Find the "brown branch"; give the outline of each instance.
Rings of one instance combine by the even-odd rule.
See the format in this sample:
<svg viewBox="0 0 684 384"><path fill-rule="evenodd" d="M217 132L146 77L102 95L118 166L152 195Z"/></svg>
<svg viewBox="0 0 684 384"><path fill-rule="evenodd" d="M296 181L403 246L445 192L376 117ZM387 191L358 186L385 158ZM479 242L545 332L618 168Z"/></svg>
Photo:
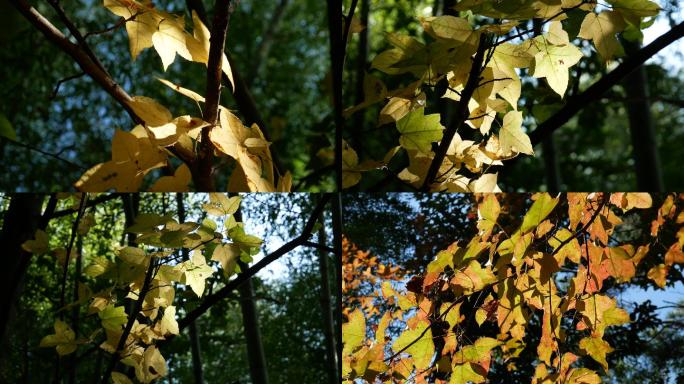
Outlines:
<svg viewBox="0 0 684 384"><path fill-rule="evenodd" d="M201 138L201 147L193 174L195 186L198 191L211 191L215 189L212 174L214 147L209 137L209 132L217 123L221 89L223 57L227 31L230 17L234 9L234 4L232 0L216 0L214 8L214 15L211 32L209 54L207 64L207 82L206 86L204 120L210 125L202 129Z"/></svg>
<svg viewBox="0 0 684 384"><path fill-rule="evenodd" d="M331 195L326 194L321 199L316 206L311 214L300 235L279 248L265 257L243 273L238 275L236 278L230 281L222 288L218 291L206 297L201 304L191 311L182 319L178 321L179 327L182 330L211 308L212 306L231 295L233 290L249 279L278 258L284 255L307 242L312 233L315 224L321 212L330 199ZM167 341L171 339L167 337Z"/></svg>
<svg viewBox="0 0 684 384"><path fill-rule="evenodd" d="M232 66L233 61L228 51L226 55L231 65L231 69L233 76L234 91L233 96L241 114L245 119L246 125L255 124L260 127L262 133L267 142L272 140L264 121L257 107L254 99L247 83L241 75L237 68ZM202 22L208 26L208 20L204 6L201 0L186 0L186 4L187 8L190 12L195 11ZM277 153L271 149L271 154L273 161L275 170L274 175L276 184L280 175L280 169L285 169ZM223 83L230 83L228 78L223 72L222 77Z"/></svg>
<svg viewBox="0 0 684 384"><path fill-rule="evenodd" d="M115 352L112 355L109 365L102 378L101 383L106 384L118 360L118 353L123 350L127 339L131 331L136 318L142 307L146 295L149 290L155 268L155 264L156 258L151 256L150 255L150 260L148 265L143 284L141 288L139 296L134 305L133 311L129 315L127 323L117 345Z"/></svg>
<svg viewBox="0 0 684 384"><path fill-rule="evenodd" d="M94 199L90 200L86 203L86 209L100 204L104 202L118 198L120 194L110 193L108 194L104 194ZM62 210L54 212L50 215L49 219L52 219L70 215L78 212L78 209L71 208L69 209Z"/></svg>
<svg viewBox="0 0 684 384"><path fill-rule="evenodd" d="M446 153L456 133L462 126L468 117L469 113L468 104L480 82L480 76L488 42L485 34L481 35L477 50L473 59L471 70L464 88L456 110L454 123L445 130L443 138L439 145L434 158L430 165L429 169L421 189L423 191L429 191L431 185L434 181L441 166L446 156Z"/></svg>
<svg viewBox="0 0 684 384"><path fill-rule="evenodd" d="M91 58L79 45L73 43L56 27L25 0L9 0L12 5L51 42L74 59L81 69L87 74L118 102L127 112L136 123L142 123L143 121L133 110L129 105L131 98L126 91L122 88L101 68Z"/></svg>
<svg viewBox="0 0 684 384"><path fill-rule="evenodd" d="M59 309L60 311L65 307L66 293L66 284L69 261L78 230L78 228L85 211L88 198L88 194L84 192L79 203L78 213L72 225L70 238L66 248L63 272L61 282L62 288L61 292ZM60 318L64 318L64 312L61 312Z"/></svg>
<svg viewBox="0 0 684 384"><path fill-rule="evenodd" d="M76 40L81 48L88 56L103 72L109 76L111 76L87 43L84 37L80 32L75 24L69 19L59 1L60 0L47 0L55 10L57 12L58 16Z"/></svg>
<svg viewBox="0 0 684 384"><path fill-rule="evenodd" d="M51 100L55 98L58 94L61 84L65 83L65 82L79 78L85 75L85 73L83 72L79 72L79 73L60 79L55 86L52 93L50 97Z"/></svg>
<svg viewBox="0 0 684 384"><path fill-rule="evenodd" d="M600 99L603 94L661 50L680 38L684 37L684 21L652 42L624 60L619 66L596 82L583 92L569 99L561 109L541 124L529 135L533 145L539 144L556 130L566 123L582 109L586 106Z"/></svg>

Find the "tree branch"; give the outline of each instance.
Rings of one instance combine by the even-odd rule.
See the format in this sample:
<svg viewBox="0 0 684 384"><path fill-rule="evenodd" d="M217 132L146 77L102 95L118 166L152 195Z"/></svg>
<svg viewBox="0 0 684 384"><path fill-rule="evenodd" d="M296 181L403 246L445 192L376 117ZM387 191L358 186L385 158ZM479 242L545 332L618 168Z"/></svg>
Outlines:
<svg viewBox="0 0 684 384"><path fill-rule="evenodd" d="M9 0L12 5L51 42L74 59L81 69L97 83L119 103L136 123L142 123L143 121L132 109L129 105L131 98L107 73L94 62L91 58L80 46L73 43L57 28L25 0Z"/></svg>
<svg viewBox="0 0 684 384"><path fill-rule="evenodd" d="M264 121L257 107L248 85L236 67L231 66L233 77L234 92L233 96L240 112L245 119L246 125L257 124L260 128L267 142L272 140ZM204 6L201 0L186 0L186 6L190 12L195 11L202 22L208 26L208 20ZM271 153L275 169L275 182L277 183L280 173L280 169L285 169L276 152L271 149ZM229 83L227 76L222 73L222 79L223 83ZM226 52L229 62L233 63L230 53Z"/></svg>
<svg viewBox="0 0 684 384"><path fill-rule="evenodd" d="M603 94L661 50L680 38L684 37L684 22L679 24L666 33L662 35L652 42L624 60L619 66L596 82L583 92L569 99L567 103L557 112L538 126L529 136L533 145L537 145L572 118L577 113L586 106L600 99Z"/></svg>
<svg viewBox="0 0 684 384"><path fill-rule="evenodd" d="M450 144L456 133L462 126L468 117L469 112L468 105L472 96L479 85L481 72L487 45L488 44L486 35L481 35L479 41L478 47L474 57L471 69L465 86L461 94L456 111L454 123L449 127L445 131L434 158L430 165L429 169L421 189L423 191L429 191L431 185L434 181L443 162Z"/></svg>
<svg viewBox="0 0 684 384"><path fill-rule="evenodd" d="M275 260L307 242L312 233L315 224L321 212L330 199L332 195L325 194L318 203L311 214L300 235L266 256L243 273L227 283L223 288L213 294L208 296L193 310L187 313L185 317L178 321L179 327L182 330L211 308L215 304L231 295L233 290L252 277ZM170 336L167 341L171 339Z"/></svg>
<svg viewBox="0 0 684 384"><path fill-rule="evenodd" d="M227 32L230 16L234 9L234 3L230 0L216 0L214 8L214 17L212 22L209 53L207 64L207 81L205 99L206 97L204 120L210 125L202 129L201 148L198 155L197 165L193 176L196 188L200 191L211 191L215 189L212 175L214 147L209 137L209 133L218 122L218 111L220 100L223 58Z"/></svg>
<svg viewBox="0 0 684 384"><path fill-rule="evenodd" d="M118 360L118 353L123 350L127 339L131 331L136 318L142 307L146 295L149 289L153 276L155 268L155 257L150 256L150 260L148 265L143 284L138 297L135 303L133 310L129 316L127 323L117 345L116 349L111 358L110 363L105 373L102 378L101 383L106 384Z"/></svg>

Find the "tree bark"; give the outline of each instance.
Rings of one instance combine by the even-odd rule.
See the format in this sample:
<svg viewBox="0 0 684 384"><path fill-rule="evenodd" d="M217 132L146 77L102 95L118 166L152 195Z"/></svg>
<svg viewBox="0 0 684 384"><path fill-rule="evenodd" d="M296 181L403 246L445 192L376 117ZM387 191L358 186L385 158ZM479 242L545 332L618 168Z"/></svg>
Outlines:
<svg viewBox="0 0 684 384"><path fill-rule="evenodd" d="M200 384L204 382L200 345L198 334L197 325L195 321L192 321L188 327L192 358L193 376L196 384ZM179 221L181 223L185 222L186 216L185 207L182 193L176 193L176 199ZM183 260L188 260L188 250L184 248L181 252Z"/></svg>
<svg viewBox="0 0 684 384"><path fill-rule="evenodd" d="M5 345L9 323L15 312L14 304L20 293L24 277L28 269L33 254L23 250L21 246L24 242L33 238L37 228L45 229L48 220L42 219L40 210L44 199L42 195L30 194L14 194L10 197L10 204L4 215L2 231L0 235L0 246L3 251L4 268L0 268L0 309L0 345ZM48 215L52 213L56 199L53 195L44 215ZM7 348L2 347L0 351L0 362L5 361L2 357Z"/></svg>
<svg viewBox="0 0 684 384"><path fill-rule="evenodd" d="M632 152L637 180L637 187L639 191L660 192L664 191L664 184L661 165L656 141L655 130L650 109L650 104L647 74L643 65L625 77L622 83L627 97L625 104L628 116L632 145ZM626 52L629 55L641 49L640 43L623 40L622 42Z"/></svg>
<svg viewBox="0 0 684 384"><path fill-rule="evenodd" d="M327 250L319 249L319 272L321 280L321 290L320 295L321 309L323 317L323 326L328 364L329 384L335 384L339 383L337 352L333 314L330 297L331 295L329 280L330 276L328 262L329 256ZM319 217L320 226L318 236L319 245L327 245L327 238L324 225L325 221L322 212Z"/></svg>
<svg viewBox="0 0 684 384"><path fill-rule="evenodd" d="M342 243L343 226L342 215L342 196L339 192L331 200L332 209L333 245L335 252L336 265L339 267L336 274L338 278L341 278ZM341 284L338 279L337 286L336 305L335 318L337 326L336 328L337 334L336 340L340 340L342 335L340 334L341 330L341 317L342 299ZM337 343L337 361L341 363L342 343ZM338 368L341 373L341 365L338 364Z"/></svg>
<svg viewBox="0 0 684 384"><path fill-rule="evenodd" d="M253 384L268 384L268 374L265 355L261 337L258 314L254 290L252 283L252 278L250 277L237 287L243 320L243 325L245 336L247 343L247 352L250 371L250 376ZM235 219L239 222L243 220L241 208L240 207L234 215ZM238 263L242 271L247 271L248 265L238 260Z"/></svg>
<svg viewBox="0 0 684 384"><path fill-rule="evenodd" d="M560 191L561 185L560 172L557 154L553 137L553 134L551 134L542 141L542 146L544 166L546 178L547 191L551 193L556 193Z"/></svg>
<svg viewBox="0 0 684 384"><path fill-rule="evenodd" d="M359 34L358 54L356 64L356 73L355 78L356 82L355 89L355 105L361 104L365 100L364 87L364 80L366 72L368 57L368 53L369 49L368 44L369 26L370 0L361 0L360 13L360 21L365 27ZM363 137L362 132L364 128L364 120L365 114L361 111L354 114L354 122L351 129L352 147L359 153L363 153Z"/></svg>
<svg viewBox="0 0 684 384"><path fill-rule="evenodd" d="M252 70L247 86L250 87L255 79L263 77L263 73L266 68L269 54L279 30L282 21L289 2L289 0L280 0L270 19L266 30L259 45L257 47L257 57L255 61L255 65Z"/></svg>
<svg viewBox="0 0 684 384"><path fill-rule="evenodd" d="M239 299L242 312L245 337L247 344L247 351L250 369L250 374L253 384L268 384L268 375L265 354L261 338L258 314L255 300L255 296L251 277L238 287Z"/></svg>
<svg viewBox="0 0 684 384"><path fill-rule="evenodd" d="M73 292L72 301L75 302L79 300L78 291L82 268L82 261L83 239L81 235L78 235L76 247L75 262L75 267L73 281ZM72 310L72 329L77 336L79 334L80 322L80 306L75 306ZM77 364L76 359L76 354L71 354L71 364L69 368L69 375L68 380L70 384L76 383Z"/></svg>

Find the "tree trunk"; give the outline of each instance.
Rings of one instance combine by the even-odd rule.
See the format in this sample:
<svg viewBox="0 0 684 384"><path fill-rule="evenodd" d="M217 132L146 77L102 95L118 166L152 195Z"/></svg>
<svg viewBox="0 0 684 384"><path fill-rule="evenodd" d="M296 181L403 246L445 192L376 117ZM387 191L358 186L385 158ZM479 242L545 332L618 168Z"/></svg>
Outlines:
<svg viewBox="0 0 684 384"><path fill-rule="evenodd" d="M644 66L640 67L625 77L623 84L627 99L625 106L627 110L631 135L633 151L632 155L635 163L635 170L637 178L637 189L641 191L654 192L663 192L664 184L661 165L658 152L653 121L651 115L647 75ZM641 49L640 43L622 40L627 56Z"/></svg>
<svg viewBox="0 0 684 384"><path fill-rule="evenodd" d="M330 297L331 295L329 280L330 276L328 262L329 255L327 251L321 249L319 252L319 271L321 279L321 296L320 300L323 317L323 326L328 364L329 384L335 384L339 383L337 352L333 314ZM319 217L320 226L318 237L320 245L327 245L327 238L324 223L324 217L322 213Z"/></svg>
<svg viewBox="0 0 684 384"><path fill-rule="evenodd" d="M264 351L260 332L258 315L254 297L254 292L251 278L246 281L238 287L238 291L240 298L240 303L243 319L243 323L247 345L247 350L250 369L250 374L253 384L268 384L268 375Z"/></svg>
<svg viewBox="0 0 684 384"><path fill-rule="evenodd" d="M553 134L552 134L545 138L542 142L543 159L544 163L546 179L547 189L549 193L558 193L561 188L560 172Z"/></svg>
<svg viewBox="0 0 684 384"><path fill-rule="evenodd" d="M196 322L194 321L188 325L189 336L191 347L193 370L193 376L196 384L200 384L204 382L200 346ZM176 194L176 199L179 221L181 223L185 222L186 215L182 192ZM187 249L182 249L182 256L183 260L188 260L188 253Z"/></svg>
<svg viewBox="0 0 684 384"><path fill-rule="evenodd" d="M250 71L251 73L247 81L247 86L251 87L255 79L263 79L264 71L267 67L269 54L272 46L277 36L288 4L288 0L281 0L274 10L267 27L262 37L261 42L256 49L257 53L255 64Z"/></svg>
<svg viewBox="0 0 684 384"><path fill-rule="evenodd" d="M355 89L355 105L361 104L365 100L364 87L364 82L368 58L368 45L369 25L368 25L370 9L370 0L361 0L360 17L360 23L366 27L359 33L358 55L356 62L356 71L355 78L356 82ZM363 133L365 116L364 111L359 111L354 116L354 122L351 129L352 147L359 153L363 153Z"/></svg>
<svg viewBox="0 0 684 384"><path fill-rule="evenodd" d="M73 294L72 301L75 302L79 299L78 294L78 289L82 268L82 261L83 239L80 233L77 238L76 251L75 258L76 258L73 282ZM75 306L72 310L72 329L77 336L79 334L80 318L80 306ZM71 354L71 363L69 369L69 383L72 384L76 382L76 370L77 366L76 359L76 354Z"/></svg>
<svg viewBox="0 0 684 384"><path fill-rule="evenodd" d="M247 346L247 352L251 379L253 384L268 384L268 375L264 348L262 343L257 309L254 291L251 277L238 287L239 298L243 319L243 324ZM241 208L234 214L236 221L243 221ZM240 261L238 262L242 271L246 270L248 266Z"/></svg>
<svg viewBox="0 0 684 384"><path fill-rule="evenodd" d="M342 212L342 194L338 193L331 199L332 209L333 242L334 242L335 257L337 268L336 275L339 280L341 277L342 243L343 225L341 212ZM342 335L340 334L341 330L341 316L342 300L341 284L338 279L337 287L336 304L335 319L337 326L335 327L337 335L336 336L336 340L340 340ZM338 342L337 347L337 361L341 361L342 344Z"/></svg>
<svg viewBox="0 0 684 384"><path fill-rule="evenodd" d="M40 228L44 229L47 224L47 220L42 220L40 211L43 203L43 196L34 194L15 194L10 196L10 204L4 215L2 231L0 235L0 247L3 251L3 268L0 268L0 309L0 345L5 345L9 323L14 313L14 304L20 293L25 274L29 266L32 254L23 250L21 244L34 237L36 229ZM54 205L49 205L44 214L50 215L54 209ZM7 349L3 346L0 350L0 362L5 360L2 356ZM47 210L52 206L51 212Z"/></svg>

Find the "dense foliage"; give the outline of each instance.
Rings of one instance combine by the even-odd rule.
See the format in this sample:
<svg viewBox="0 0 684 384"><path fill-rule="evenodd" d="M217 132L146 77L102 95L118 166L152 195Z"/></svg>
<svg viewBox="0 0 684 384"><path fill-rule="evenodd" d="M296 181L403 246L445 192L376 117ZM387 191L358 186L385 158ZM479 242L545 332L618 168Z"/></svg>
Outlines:
<svg viewBox="0 0 684 384"><path fill-rule="evenodd" d="M627 287L662 288L682 282L681 265L683 261L682 195L651 196L637 193L574 193L555 197L546 194L524 195L477 195L471 211L477 232L468 237L452 237L452 243L416 272L406 272L401 257L378 257L362 251L349 242L343 255L346 322L343 326L343 376L347 382L440 382L457 383L493 381L551 383L595 383L613 378L618 382L653 372L653 360L665 363L661 378L677 378L682 367L679 357L659 355L657 351L670 345L669 339L657 337L665 328L673 340L681 339L681 314L673 313L670 319L659 318L650 302L637 304L630 313L618 305L615 296Z"/></svg>

